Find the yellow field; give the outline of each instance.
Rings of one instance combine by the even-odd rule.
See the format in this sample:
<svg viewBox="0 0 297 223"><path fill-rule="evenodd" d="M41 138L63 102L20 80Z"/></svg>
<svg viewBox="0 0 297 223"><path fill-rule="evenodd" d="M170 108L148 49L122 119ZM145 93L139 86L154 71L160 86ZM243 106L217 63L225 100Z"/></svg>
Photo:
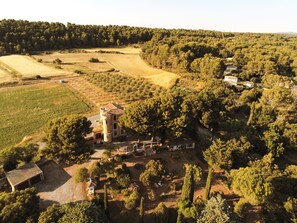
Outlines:
<svg viewBox="0 0 297 223"><path fill-rule="evenodd" d="M90 52L95 52L100 50L104 51L115 52L120 52L126 54L134 54L139 55L139 54L141 50L140 48L128 47L114 47L112 48L98 48L88 49L85 51Z"/></svg>
<svg viewBox="0 0 297 223"><path fill-rule="evenodd" d="M8 70L15 73L20 75L23 77L31 77L37 75L43 76L43 77L47 76L51 76L62 75L66 74L65 71L60 70L52 68L37 62L28 56L16 55L12 55L8 56L4 56L0 57L0 63Z"/></svg>
<svg viewBox="0 0 297 223"><path fill-rule="evenodd" d="M11 75L6 71L0 67L0 83L7 82L11 81L12 79Z"/></svg>
<svg viewBox="0 0 297 223"><path fill-rule="evenodd" d="M77 69L88 72L88 71L99 72L106 71L112 68L118 69L121 73L135 77L141 77L149 79L153 83L167 88L173 80L175 80L179 76L176 74L157 69L150 66L144 61L139 56L140 48L126 47L124 48L102 48L88 49L86 53L61 53L55 52L51 54L37 55L33 57L38 59L42 59L44 63L50 64L54 60L58 58L62 61L61 68L72 72ZM93 63L87 62L91 57L97 58L105 63ZM98 50L110 51L111 53L97 53ZM117 54L111 52L114 51L123 52L123 54Z"/></svg>

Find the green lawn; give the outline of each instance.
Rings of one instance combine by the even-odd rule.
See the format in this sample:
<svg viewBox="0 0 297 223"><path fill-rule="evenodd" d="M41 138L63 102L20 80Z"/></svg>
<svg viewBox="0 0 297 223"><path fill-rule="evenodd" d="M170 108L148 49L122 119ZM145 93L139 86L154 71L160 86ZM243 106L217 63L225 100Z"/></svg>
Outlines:
<svg viewBox="0 0 297 223"><path fill-rule="evenodd" d="M43 84L36 86L31 86L0 90L0 150L7 146L13 145L21 141L25 135L29 135L38 131L42 131L40 129L48 120L65 115L83 113L90 111L89 107L77 97L65 86L60 84Z"/></svg>

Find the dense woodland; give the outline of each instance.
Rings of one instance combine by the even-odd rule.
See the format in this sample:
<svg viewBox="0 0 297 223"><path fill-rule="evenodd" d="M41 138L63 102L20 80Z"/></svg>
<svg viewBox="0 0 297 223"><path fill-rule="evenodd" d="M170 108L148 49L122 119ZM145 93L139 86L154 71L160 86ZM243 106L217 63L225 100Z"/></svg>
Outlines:
<svg viewBox="0 0 297 223"><path fill-rule="evenodd" d="M182 80L175 82L169 90L155 97L148 92L141 102L135 102L127 108L120 121L129 133L144 136L159 136L164 139L172 139L190 137L198 142L197 154L208 163L209 169L204 200L193 200L193 192L195 185L201 179L201 169L197 166L186 165L181 197L178 202L177 222L215 222L212 216L222 219L222 222L244 222L253 206L258 207L266 222L297 222L297 166L286 159L285 155L297 151L297 89L296 85L297 67L297 37L288 35L275 34L231 33L197 30L174 30L154 29L119 26L94 26L56 23L3 20L0 23L0 55L59 49L84 47L117 46L137 43L142 45L142 58L154 67L174 71L187 80L204 82L205 86L199 90L182 85ZM232 209L220 195L211 194L211 178L213 170L222 171L222 179L241 198ZM156 179L161 178L165 170L161 163L151 162L141 176L142 185L149 185ZM232 64L239 68L231 74L243 81L251 81L257 84L253 89L241 85L231 86L222 81L226 67ZM17 165L13 162L15 154L8 149L2 151L1 160L6 169L11 169ZM158 222L169 222L165 216L166 208L161 203L156 211ZM126 202L129 210L135 208L135 202L141 197L132 193ZM59 159L59 149L65 154L62 150L65 146L60 139L60 144L54 141L55 159ZM25 155L19 147L17 157L21 161L32 159L31 155ZM196 128L208 131L211 137L200 136ZM48 148L46 155L50 156L53 148ZM50 221L38 221L43 222L63 222L62 220ZM61 207L50 207L54 209L67 210ZM7 204L1 201L1 210ZM34 147L30 147L32 155L35 152ZM114 78L113 74L105 79ZM41 214L41 220L46 214Z"/></svg>
<svg viewBox="0 0 297 223"><path fill-rule="evenodd" d="M117 46L142 42L148 41L153 37L153 29L122 26L104 26L82 25L77 25L68 23L67 26L61 23L35 22L8 20L0 20L0 55L15 53L26 53L34 51L61 49L84 47L100 47Z"/></svg>

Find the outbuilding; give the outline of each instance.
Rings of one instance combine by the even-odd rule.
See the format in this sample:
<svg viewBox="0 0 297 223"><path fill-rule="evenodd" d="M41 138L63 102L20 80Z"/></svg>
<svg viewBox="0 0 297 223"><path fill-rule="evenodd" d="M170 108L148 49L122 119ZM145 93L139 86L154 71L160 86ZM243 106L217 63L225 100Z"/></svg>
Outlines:
<svg viewBox="0 0 297 223"><path fill-rule="evenodd" d="M12 191L25 189L26 188L30 187L34 184L36 183L44 180L44 177L43 172L37 165L33 163L30 163L18 168L10 171L6 173L6 176L9 183L11 185Z"/></svg>

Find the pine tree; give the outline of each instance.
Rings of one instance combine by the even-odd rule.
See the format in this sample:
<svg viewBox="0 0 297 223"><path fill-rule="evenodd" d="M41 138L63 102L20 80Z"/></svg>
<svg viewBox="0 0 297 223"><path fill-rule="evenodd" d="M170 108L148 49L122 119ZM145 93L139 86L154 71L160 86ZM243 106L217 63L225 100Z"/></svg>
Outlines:
<svg viewBox="0 0 297 223"><path fill-rule="evenodd" d="M144 211L143 207L144 197L141 197L140 203L139 216L140 218L139 223L143 223L144 221Z"/></svg>
<svg viewBox="0 0 297 223"><path fill-rule="evenodd" d="M211 186L212 174L212 168L209 168L207 179L205 188L205 192L204 199L207 200L209 199L210 195Z"/></svg>

